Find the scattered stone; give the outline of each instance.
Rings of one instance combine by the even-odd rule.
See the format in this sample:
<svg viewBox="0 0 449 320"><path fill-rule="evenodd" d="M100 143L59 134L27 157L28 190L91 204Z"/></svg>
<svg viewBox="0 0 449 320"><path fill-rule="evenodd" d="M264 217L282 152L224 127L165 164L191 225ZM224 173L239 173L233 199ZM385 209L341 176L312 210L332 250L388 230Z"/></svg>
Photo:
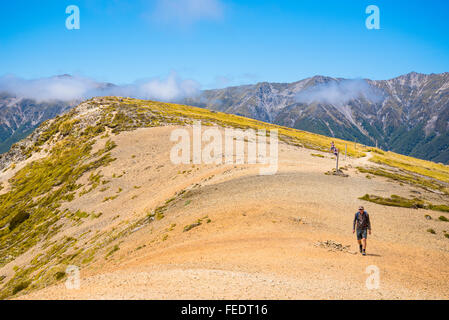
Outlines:
<svg viewBox="0 0 449 320"><path fill-rule="evenodd" d="M328 249L330 251L334 252L341 251L339 252L344 252L352 254L356 254L356 252L350 250L350 245L343 246L343 245L339 243L332 240L328 240L324 241L320 241L316 243L315 242L315 246Z"/></svg>
<svg viewBox="0 0 449 320"><path fill-rule="evenodd" d="M325 173L327 175L331 175L343 177L348 177L350 176L346 174L341 170L339 169L338 171L335 169L332 170Z"/></svg>
<svg viewBox="0 0 449 320"><path fill-rule="evenodd" d="M302 224L306 224L306 223L303 218L299 217L292 217L290 218L293 222Z"/></svg>

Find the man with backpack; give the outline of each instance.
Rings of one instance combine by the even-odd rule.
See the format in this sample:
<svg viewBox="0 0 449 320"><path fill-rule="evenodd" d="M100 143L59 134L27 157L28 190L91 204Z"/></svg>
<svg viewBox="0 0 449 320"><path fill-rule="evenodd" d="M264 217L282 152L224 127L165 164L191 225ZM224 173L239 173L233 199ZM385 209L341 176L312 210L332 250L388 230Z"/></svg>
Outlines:
<svg viewBox="0 0 449 320"><path fill-rule="evenodd" d="M367 234L368 232L371 236L371 225L369 216L367 212L365 211L363 206L360 206L358 212L356 212L355 217L353 223L353 232L354 234L357 230L357 238L360 250L360 253L365 256L366 254L366 244Z"/></svg>

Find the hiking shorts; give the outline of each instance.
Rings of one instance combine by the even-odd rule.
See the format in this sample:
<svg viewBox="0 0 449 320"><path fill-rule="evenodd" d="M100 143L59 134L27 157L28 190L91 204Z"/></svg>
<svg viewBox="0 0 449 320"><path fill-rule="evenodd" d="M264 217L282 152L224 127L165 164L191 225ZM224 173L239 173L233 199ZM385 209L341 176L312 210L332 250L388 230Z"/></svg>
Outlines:
<svg viewBox="0 0 449 320"><path fill-rule="evenodd" d="M357 240L367 239L367 229L357 229L356 232L357 236Z"/></svg>

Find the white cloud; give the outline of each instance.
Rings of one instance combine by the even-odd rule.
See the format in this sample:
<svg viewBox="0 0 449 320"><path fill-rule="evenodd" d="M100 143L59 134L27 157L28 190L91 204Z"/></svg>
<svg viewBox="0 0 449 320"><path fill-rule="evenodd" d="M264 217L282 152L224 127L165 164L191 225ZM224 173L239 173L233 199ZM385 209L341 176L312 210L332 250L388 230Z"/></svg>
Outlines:
<svg viewBox="0 0 449 320"><path fill-rule="evenodd" d="M152 16L154 20L165 23L187 25L189 25L202 20L218 20L222 18L224 13L224 6L221 0L157 0L155 8Z"/></svg>
<svg viewBox="0 0 449 320"><path fill-rule="evenodd" d="M315 102L335 105L336 106L342 106L355 99L364 98L372 102L378 102L382 100L382 94L379 89L373 87L363 80L344 80L340 81L333 81L323 84L319 84L306 89L298 94L296 97L297 102L309 104Z"/></svg>
<svg viewBox="0 0 449 320"><path fill-rule="evenodd" d="M198 83L192 80L179 80L175 74L171 74L166 80L162 81L158 79L143 83L140 88L144 94L149 97L157 97L162 100L170 100L177 99L188 96L192 96L196 94L200 90Z"/></svg>
<svg viewBox="0 0 449 320"><path fill-rule="evenodd" d="M174 102L179 101L186 97L192 97L199 93L200 89L200 85L194 80L184 79L179 78L176 73L172 72L166 79L153 78L153 79L137 81L133 84L118 86L101 83L89 78L68 75L28 80L11 75L0 77L0 92L6 92L20 98L24 98L33 99L39 102L55 100L68 101L87 99L96 96L123 96L137 98L158 100L168 102Z"/></svg>
<svg viewBox="0 0 449 320"><path fill-rule="evenodd" d="M58 76L54 77L29 80L17 77L13 75L8 75L0 78L0 92L6 92L21 98L27 98L34 99L38 101L55 100L59 100L68 101L82 98L86 93L95 88L99 85L91 79L78 77L64 76Z"/></svg>
<svg viewBox="0 0 449 320"><path fill-rule="evenodd" d="M111 95L126 96L145 99L151 99L165 101L178 101L186 97L191 97L197 95L200 90L200 85L196 81L188 79L184 80L179 78L176 73L172 72L166 79L153 78L153 79L137 81L133 84L129 85L113 87L105 91Z"/></svg>

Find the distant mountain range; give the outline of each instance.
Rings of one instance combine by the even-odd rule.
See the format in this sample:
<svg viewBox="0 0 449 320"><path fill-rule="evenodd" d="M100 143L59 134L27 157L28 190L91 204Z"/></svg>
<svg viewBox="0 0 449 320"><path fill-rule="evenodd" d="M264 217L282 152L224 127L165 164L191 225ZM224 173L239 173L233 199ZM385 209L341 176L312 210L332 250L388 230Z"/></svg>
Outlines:
<svg viewBox="0 0 449 320"><path fill-rule="evenodd" d="M373 146L377 144L380 148L420 158L449 164L449 73L425 75L413 72L390 80L353 80L320 76L309 78L292 83L271 83L265 82L252 85L245 85L213 90L206 90L194 97L184 99L183 103L215 110L244 116L276 124L354 141ZM12 144L24 137L42 122L64 112L74 106L80 101L46 103L17 98L4 92L0 97L0 153L7 151ZM104 84L104 88L110 88L113 84Z"/></svg>
<svg viewBox="0 0 449 320"><path fill-rule="evenodd" d="M369 80L354 80L317 76L292 83L262 83L232 87L215 90L206 90L198 97L185 100L187 104L204 107L217 111L241 115L285 126L349 140L372 146L377 145L384 149L420 158L449 164L449 73L425 75L413 72L393 79L377 81Z"/></svg>
<svg viewBox="0 0 449 320"><path fill-rule="evenodd" d="M49 103L50 102L36 102L35 100L18 98L4 93L0 95L0 154L8 151L12 144L24 138L29 134L41 123L62 113L76 105L76 102L67 102L57 101Z"/></svg>

